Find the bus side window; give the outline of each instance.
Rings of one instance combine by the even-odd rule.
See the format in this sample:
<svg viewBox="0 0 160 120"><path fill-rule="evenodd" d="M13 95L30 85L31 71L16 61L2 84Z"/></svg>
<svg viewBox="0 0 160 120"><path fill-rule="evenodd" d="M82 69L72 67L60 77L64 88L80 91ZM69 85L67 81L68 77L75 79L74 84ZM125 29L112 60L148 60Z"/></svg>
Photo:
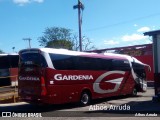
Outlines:
<svg viewBox="0 0 160 120"><path fill-rule="evenodd" d="M54 69L61 70L74 70L73 56L68 55L54 54L50 54L50 57L54 67L56 68Z"/></svg>
<svg viewBox="0 0 160 120"><path fill-rule="evenodd" d="M126 71L130 71L131 70L129 62L126 60L112 60L112 64L113 70L119 70Z"/></svg>
<svg viewBox="0 0 160 120"><path fill-rule="evenodd" d="M106 70L111 71L112 69L112 59L100 59L99 62L101 71L102 70Z"/></svg>
<svg viewBox="0 0 160 120"><path fill-rule="evenodd" d="M77 57L75 58L78 60L74 61L76 65L76 68L74 69L81 70L96 70L96 68L97 70L96 63L95 59L87 57Z"/></svg>
<svg viewBox="0 0 160 120"><path fill-rule="evenodd" d="M78 70L111 70L112 68L112 63L111 65L112 61L113 60L109 59L94 58L84 57L77 57L74 59L75 65L75 69Z"/></svg>

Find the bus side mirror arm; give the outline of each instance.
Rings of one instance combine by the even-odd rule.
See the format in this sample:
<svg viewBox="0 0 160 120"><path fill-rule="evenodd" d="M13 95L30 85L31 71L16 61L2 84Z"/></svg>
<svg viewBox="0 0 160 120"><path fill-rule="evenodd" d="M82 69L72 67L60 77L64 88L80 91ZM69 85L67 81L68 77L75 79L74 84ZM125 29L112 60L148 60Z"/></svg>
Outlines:
<svg viewBox="0 0 160 120"><path fill-rule="evenodd" d="M147 68L150 73L151 71L151 67L148 65L146 65Z"/></svg>

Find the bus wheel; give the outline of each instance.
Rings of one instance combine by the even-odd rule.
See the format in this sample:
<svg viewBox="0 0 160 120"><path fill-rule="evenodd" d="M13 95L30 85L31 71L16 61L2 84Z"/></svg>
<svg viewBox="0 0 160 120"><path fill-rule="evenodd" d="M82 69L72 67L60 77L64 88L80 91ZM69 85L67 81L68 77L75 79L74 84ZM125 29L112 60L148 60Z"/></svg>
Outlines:
<svg viewBox="0 0 160 120"><path fill-rule="evenodd" d="M86 105L90 104L91 98L90 94L88 93L90 92L84 92L81 94L80 103L82 106L86 106Z"/></svg>
<svg viewBox="0 0 160 120"><path fill-rule="evenodd" d="M137 89L135 87L132 92L132 96L137 96Z"/></svg>

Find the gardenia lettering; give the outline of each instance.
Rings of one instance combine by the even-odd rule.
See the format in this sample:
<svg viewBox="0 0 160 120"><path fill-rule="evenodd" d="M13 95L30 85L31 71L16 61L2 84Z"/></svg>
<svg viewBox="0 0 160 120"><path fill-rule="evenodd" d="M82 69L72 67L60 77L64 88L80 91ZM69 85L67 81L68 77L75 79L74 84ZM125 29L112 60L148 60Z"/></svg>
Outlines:
<svg viewBox="0 0 160 120"><path fill-rule="evenodd" d="M38 81L41 80L37 77L25 77L19 76L19 80L29 80Z"/></svg>
<svg viewBox="0 0 160 120"><path fill-rule="evenodd" d="M54 77L54 79L59 81L64 80L92 80L93 78L93 76L91 75L65 75L59 74L55 74Z"/></svg>

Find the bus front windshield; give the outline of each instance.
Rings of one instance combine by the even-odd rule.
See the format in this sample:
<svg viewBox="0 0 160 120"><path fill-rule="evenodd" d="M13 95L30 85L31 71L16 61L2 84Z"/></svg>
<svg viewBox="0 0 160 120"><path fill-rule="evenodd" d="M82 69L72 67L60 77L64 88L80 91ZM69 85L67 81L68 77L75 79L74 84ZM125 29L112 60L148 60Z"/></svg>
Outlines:
<svg viewBox="0 0 160 120"><path fill-rule="evenodd" d="M133 62L132 64L134 72L136 73L136 75L142 79L146 79L146 77L145 66L140 64L136 63Z"/></svg>

